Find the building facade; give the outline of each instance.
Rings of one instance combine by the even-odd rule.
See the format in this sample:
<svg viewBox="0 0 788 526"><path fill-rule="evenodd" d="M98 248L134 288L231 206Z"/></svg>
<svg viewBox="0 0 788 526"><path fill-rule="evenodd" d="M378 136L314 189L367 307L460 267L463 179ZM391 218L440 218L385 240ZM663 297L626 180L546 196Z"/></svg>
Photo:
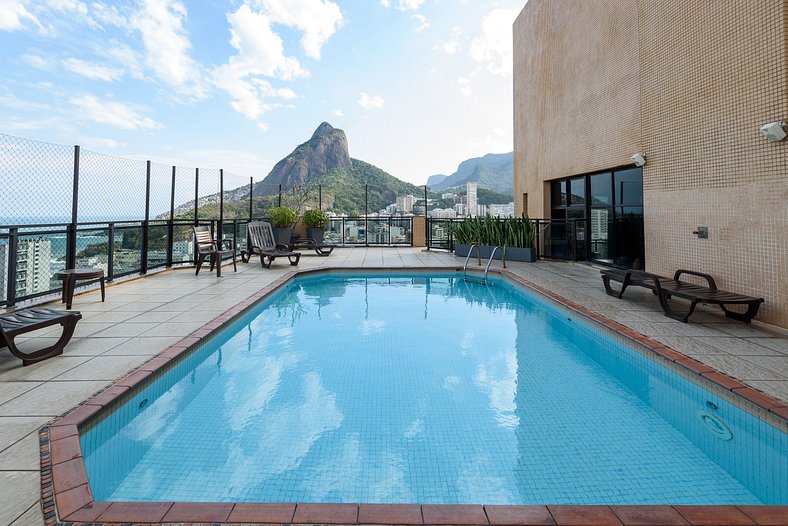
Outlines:
<svg viewBox="0 0 788 526"><path fill-rule="evenodd" d="M477 183L472 182L468 182L466 185L466 198L467 216L475 216L479 215L478 210L477 187Z"/></svg>
<svg viewBox="0 0 788 526"><path fill-rule="evenodd" d="M788 1L713 0L529 0L514 24L514 63L515 209L530 216L576 219L582 259L669 275L681 267L710 273L722 288L766 299L757 319L788 327L788 206L788 141L770 142L759 132L762 125L788 119ZM646 164L638 169L630 159L633 154L645 152Z"/></svg>

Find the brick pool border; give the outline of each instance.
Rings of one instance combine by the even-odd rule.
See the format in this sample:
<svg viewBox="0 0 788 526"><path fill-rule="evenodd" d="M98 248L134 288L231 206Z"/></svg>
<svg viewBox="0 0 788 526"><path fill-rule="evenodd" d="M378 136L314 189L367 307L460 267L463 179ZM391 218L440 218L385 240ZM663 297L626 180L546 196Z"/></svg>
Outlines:
<svg viewBox="0 0 788 526"><path fill-rule="evenodd" d="M43 426L39 432L41 463L41 501L46 526L89 522L93 525L126 523L143 524L325 524L502 526L529 525L603 526L695 525L699 526L752 525L775 526L788 525L788 506L604 506L551 506L372 504L257 503L107 502L94 501L90 488L79 442L79 429L106 407L119 403L137 387L151 382L170 365L207 341L213 332L231 323L259 301L298 276L336 272L342 273L391 271L412 272L447 272L460 270L451 267L343 268L290 271L77 406ZM600 324L629 342L635 342L656 360L668 362L698 383L708 382L765 412L784 424L788 417L788 405L713 369L627 327L593 312L506 270L494 270L496 274L547 297L573 312Z"/></svg>

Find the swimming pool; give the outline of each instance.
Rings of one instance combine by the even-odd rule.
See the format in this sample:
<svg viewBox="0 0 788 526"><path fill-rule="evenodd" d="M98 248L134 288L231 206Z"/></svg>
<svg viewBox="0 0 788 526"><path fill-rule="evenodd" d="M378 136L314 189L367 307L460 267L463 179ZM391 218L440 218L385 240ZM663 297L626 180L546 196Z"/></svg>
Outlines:
<svg viewBox="0 0 788 526"><path fill-rule="evenodd" d="M788 504L788 436L777 428L753 416L541 298L499 279L488 286L448 275L401 274L368 276L328 275L299 278L271 296L85 432L80 440L91 486L97 501L331 502L543 504Z"/></svg>

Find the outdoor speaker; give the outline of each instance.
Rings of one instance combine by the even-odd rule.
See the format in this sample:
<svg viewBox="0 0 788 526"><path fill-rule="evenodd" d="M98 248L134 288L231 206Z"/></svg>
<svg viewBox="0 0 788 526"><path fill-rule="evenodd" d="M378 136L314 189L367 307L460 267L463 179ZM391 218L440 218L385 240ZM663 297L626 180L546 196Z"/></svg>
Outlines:
<svg viewBox="0 0 788 526"><path fill-rule="evenodd" d="M644 166L646 163L646 154L641 152L642 153L637 153L631 156L631 158L630 158L635 165L635 166L640 167Z"/></svg>
<svg viewBox="0 0 788 526"><path fill-rule="evenodd" d="M786 134L785 127L786 125L784 121L778 122L769 123L761 127L760 130L767 139L771 142L778 142L786 138Z"/></svg>

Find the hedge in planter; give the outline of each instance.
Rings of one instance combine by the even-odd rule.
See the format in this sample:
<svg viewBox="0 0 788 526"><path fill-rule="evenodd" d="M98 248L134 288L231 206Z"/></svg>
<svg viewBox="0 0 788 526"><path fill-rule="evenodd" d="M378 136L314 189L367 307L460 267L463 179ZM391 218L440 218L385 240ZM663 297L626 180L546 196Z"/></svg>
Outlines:
<svg viewBox="0 0 788 526"><path fill-rule="evenodd" d="M317 245L322 245L324 237L324 229L329 224L330 220L329 216L322 210L308 210L304 212L303 221L307 228L307 237L314 240Z"/></svg>
<svg viewBox="0 0 788 526"><path fill-rule="evenodd" d="M525 214L521 218L479 217L468 217L463 222L452 224L452 230L455 246L455 254L459 256L467 256L472 244L479 246L480 257L489 258L495 245L505 247L507 260L522 261L535 261L535 252L534 248L535 234L534 224Z"/></svg>
<svg viewBox="0 0 788 526"><path fill-rule="evenodd" d="M269 212L269 217L277 243L289 245L293 230L293 227L298 220L298 216L295 210L285 206L272 208Z"/></svg>

